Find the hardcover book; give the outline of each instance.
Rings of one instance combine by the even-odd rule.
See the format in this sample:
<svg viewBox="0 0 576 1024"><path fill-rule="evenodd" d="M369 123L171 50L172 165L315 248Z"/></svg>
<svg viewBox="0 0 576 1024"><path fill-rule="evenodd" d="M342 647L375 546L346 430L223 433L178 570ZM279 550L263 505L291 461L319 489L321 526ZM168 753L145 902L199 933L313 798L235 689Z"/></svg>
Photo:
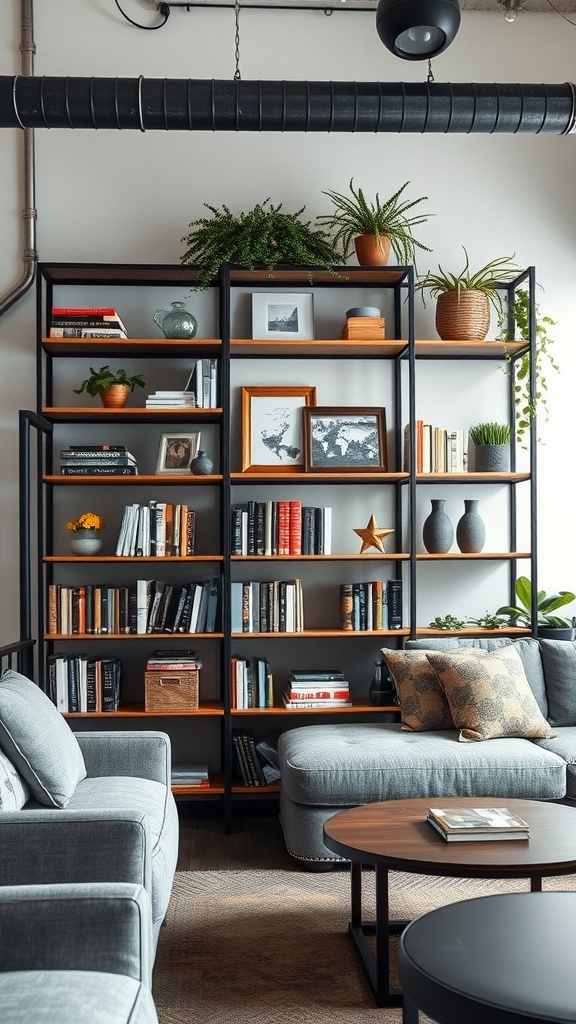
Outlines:
<svg viewBox="0 0 576 1024"><path fill-rule="evenodd" d="M472 808L429 808L427 820L447 841L456 840L529 839L529 827L526 821L504 807Z"/></svg>

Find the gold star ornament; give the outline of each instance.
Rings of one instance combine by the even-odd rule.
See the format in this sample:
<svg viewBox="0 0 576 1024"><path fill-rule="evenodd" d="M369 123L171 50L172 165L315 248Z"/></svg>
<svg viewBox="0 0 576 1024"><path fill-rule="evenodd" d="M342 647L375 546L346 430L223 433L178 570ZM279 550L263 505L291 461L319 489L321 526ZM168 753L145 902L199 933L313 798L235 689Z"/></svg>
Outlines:
<svg viewBox="0 0 576 1024"><path fill-rule="evenodd" d="M385 554L384 542L384 538L395 531L391 529L378 528L374 515L372 515L366 528L362 529L354 529L354 531L362 540L362 544L360 554L372 547Z"/></svg>

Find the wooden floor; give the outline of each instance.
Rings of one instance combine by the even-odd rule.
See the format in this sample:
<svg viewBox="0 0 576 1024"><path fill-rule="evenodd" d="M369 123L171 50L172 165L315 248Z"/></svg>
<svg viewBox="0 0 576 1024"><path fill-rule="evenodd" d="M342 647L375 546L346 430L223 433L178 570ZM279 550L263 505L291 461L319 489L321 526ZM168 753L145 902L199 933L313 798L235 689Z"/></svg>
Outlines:
<svg viewBox="0 0 576 1024"><path fill-rule="evenodd" d="M296 861L287 854L278 815L278 802L259 799L234 803L231 831L226 835L223 827L221 805L198 802L179 802L180 830L179 856L177 870L300 870Z"/></svg>

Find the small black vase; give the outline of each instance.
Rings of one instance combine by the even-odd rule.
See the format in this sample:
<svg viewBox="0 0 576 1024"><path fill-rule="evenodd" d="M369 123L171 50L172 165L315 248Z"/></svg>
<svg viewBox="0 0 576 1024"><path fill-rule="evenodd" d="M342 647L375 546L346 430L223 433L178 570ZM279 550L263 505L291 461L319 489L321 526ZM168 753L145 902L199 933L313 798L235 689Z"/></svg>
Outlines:
<svg viewBox="0 0 576 1024"><path fill-rule="evenodd" d="M374 662L375 667L374 674L369 689L369 697L370 703L376 706L388 705L397 703L396 689L393 681L386 664L382 659Z"/></svg>

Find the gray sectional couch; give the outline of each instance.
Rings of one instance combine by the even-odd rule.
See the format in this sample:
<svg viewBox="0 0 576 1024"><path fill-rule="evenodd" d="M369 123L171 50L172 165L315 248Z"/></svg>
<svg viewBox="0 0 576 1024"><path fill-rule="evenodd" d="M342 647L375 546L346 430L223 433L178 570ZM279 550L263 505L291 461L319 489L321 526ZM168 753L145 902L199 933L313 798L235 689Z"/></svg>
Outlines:
<svg viewBox="0 0 576 1024"><path fill-rule="evenodd" d="M339 811L365 803L414 797L492 796L499 800L513 797L540 800L576 799L576 642L524 639L513 642L540 712L556 734L554 738L528 739L509 736L473 742L460 742L458 730L406 732L398 722L318 725L292 728L281 735L279 742L279 762L281 773L281 820L288 852L307 868L318 869L333 866L338 859L324 846L322 829L326 820ZM514 641L499 637L490 639L407 641L406 649L450 652L466 646L494 652Z"/></svg>

